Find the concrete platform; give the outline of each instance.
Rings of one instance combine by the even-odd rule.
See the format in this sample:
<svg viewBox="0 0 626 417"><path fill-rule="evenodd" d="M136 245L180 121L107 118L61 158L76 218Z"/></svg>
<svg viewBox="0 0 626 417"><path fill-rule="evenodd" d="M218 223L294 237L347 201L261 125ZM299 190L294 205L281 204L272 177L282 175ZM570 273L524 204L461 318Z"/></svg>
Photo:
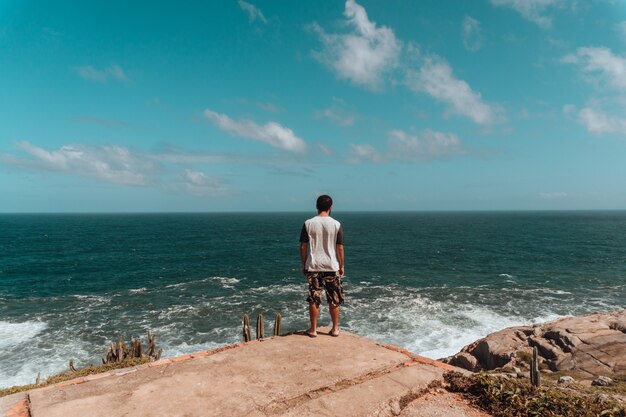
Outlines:
<svg viewBox="0 0 626 417"><path fill-rule="evenodd" d="M417 416L407 400L424 394L429 383L440 378L451 366L414 355L397 347L380 345L374 341L343 332L338 338L329 337L323 329L315 339L299 334L257 341L170 359L65 382L0 399L0 415L15 417L122 416L148 416L152 417L193 416L332 416L403 415L403 410Z"/></svg>

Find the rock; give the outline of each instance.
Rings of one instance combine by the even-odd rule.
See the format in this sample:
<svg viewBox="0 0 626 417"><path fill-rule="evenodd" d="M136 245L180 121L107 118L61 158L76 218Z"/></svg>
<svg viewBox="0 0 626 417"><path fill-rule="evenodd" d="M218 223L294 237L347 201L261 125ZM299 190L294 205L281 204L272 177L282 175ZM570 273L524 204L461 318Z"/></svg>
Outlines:
<svg viewBox="0 0 626 417"><path fill-rule="evenodd" d="M452 357L448 363L454 366L457 366L471 371L475 371L479 370L478 361L475 357L470 354L466 352L460 352Z"/></svg>
<svg viewBox="0 0 626 417"><path fill-rule="evenodd" d="M544 358L550 360L556 360L563 357L564 353L561 349L550 341L550 340L539 337L529 337L528 342L531 347L537 347L540 355Z"/></svg>
<svg viewBox="0 0 626 417"><path fill-rule="evenodd" d="M528 337L523 331L519 330L517 330L516 332L515 330L515 334L520 340L525 341L526 341Z"/></svg>
<svg viewBox="0 0 626 417"><path fill-rule="evenodd" d="M599 376L599 377L592 381L591 385L594 386L608 386L614 381L610 378L605 376Z"/></svg>
<svg viewBox="0 0 626 417"><path fill-rule="evenodd" d="M517 367L514 367L512 368L514 373L519 374L521 373L521 369Z"/></svg>
<svg viewBox="0 0 626 417"><path fill-rule="evenodd" d="M481 369L490 370L506 366L525 366L529 359L527 353L532 351L532 347L537 347L541 364L552 371L573 370L586 374L591 378L594 375L603 375L626 372L626 310L618 310L612 312L591 314L577 317L568 317L541 324L508 328L491 334L465 347L457 354L441 361L473 371Z"/></svg>
<svg viewBox="0 0 626 417"><path fill-rule="evenodd" d="M492 334L485 338L481 339L466 347L462 351L470 354L476 358L481 369L485 369L489 370L505 366L510 363L513 358L516 351L527 345L526 341L522 340L510 329L506 329Z"/></svg>
<svg viewBox="0 0 626 417"><path fill-rule="evenodd" d="M558 383L561 384L569 384L575 382L574 378L570 376L561 376L560 378L559 376Z"/></svg>

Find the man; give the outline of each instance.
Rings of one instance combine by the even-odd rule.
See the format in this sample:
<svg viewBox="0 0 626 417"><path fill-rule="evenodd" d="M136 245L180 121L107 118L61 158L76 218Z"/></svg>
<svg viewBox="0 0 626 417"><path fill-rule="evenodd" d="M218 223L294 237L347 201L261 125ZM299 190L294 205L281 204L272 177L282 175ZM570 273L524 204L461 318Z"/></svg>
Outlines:
<svg viewBox="0 0 626 417"><path fill-rule="evenodd" d="M309 286L309 292L308 296L310 319L310 327L305 333L310 337L317 337L317 322L319 314L322 294L322 289L325 291L332 323L331 336L337 337L339 333L339 305L343 303L344 297L341 278L344 274L344 240L342 227L339 222L330 217L333 202L331 196L323 195L317 199L316 205L318 214L305 222L302 228L300 238L300 252L302 264L302 272L306 275Z"/></svg>

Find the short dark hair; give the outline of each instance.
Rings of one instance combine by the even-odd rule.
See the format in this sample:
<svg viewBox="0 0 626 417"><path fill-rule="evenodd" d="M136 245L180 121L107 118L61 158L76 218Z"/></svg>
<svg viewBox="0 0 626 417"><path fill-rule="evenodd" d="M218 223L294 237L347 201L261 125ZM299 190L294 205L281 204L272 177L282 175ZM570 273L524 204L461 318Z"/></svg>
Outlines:
<svg viewBox="0 0 626 417"><path fill-rule="evenodd" d="M320 196L319 196L316 203L316 207L319 212L326 211L327 211L332 207L333 201L331 197L327 195L322 195Z"/></svg>

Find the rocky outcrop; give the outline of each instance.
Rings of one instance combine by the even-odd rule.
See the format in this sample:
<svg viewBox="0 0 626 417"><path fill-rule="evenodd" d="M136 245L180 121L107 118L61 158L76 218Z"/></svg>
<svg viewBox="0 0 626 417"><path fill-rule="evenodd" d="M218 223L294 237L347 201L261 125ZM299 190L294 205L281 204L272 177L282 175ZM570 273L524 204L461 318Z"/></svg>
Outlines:
<svg viewBox="0 0 626 417"><path fill-rule="evenodd" d="M541 324L508 328L491 334L465 347L457 354L442 360L452 365L475 371L517 366L527 368L529 363L533 347L537 347L540 358L540 367L554 371L567 370L576 371L593 376L626 372L626 309L611 312L593 314L577 317L568 317Z"/></svg>

